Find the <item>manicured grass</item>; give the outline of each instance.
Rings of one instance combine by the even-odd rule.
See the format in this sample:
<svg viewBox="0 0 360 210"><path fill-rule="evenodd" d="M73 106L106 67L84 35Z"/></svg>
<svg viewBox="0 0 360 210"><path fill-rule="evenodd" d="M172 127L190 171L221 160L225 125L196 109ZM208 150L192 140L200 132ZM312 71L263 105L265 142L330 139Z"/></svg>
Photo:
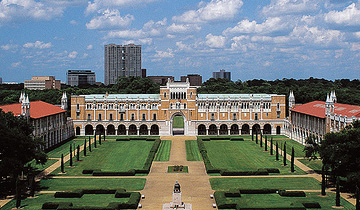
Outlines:
<svg viewBox="0 0 360 210"><path fill-rule="evenodd" d="M40 164L36 164L35 160L29 162L28 164L29 164L34 168L35 168L36 171L40 172L47 168L58 161L60 160L50 159L48 159L46 163L44 165Z"/></svg>
<svg viewBox="0 0 360 210"><path fill-rule="evenodd" d="M182 116L175 116L173 119L173 128L184 128L184 121Z"/></svg>
<svg viewBox="0 0 360 210"><path fill-rule="evenodd" d="M287 151L287 154L291 155L291 148L294 147L295 153L295 157L305 157L305 152L303 151L305 146L293 140L288 138L285 136L272 136L273 137L273 141L274 147L272 148L275 148L276 141L278 142L279 148L279 149L283 149L284 142L286 142ZM271 137L271 136L268 136L268 141L270 141Z"/></svg>
<svg viewBox="0 0 360 210"><path fill-rule="evenodd" d="M322 169L322 165L323 165L321 160L319 159L314 160L306 159L298 159L300 162L312 169L316 171L321 171Z"/></svg>
<svg viewBox="0 0 360 210"><path fill-rule="evenodd" d="M47 153L48 157L51 158L61 158L61 154L63 154L65 156L69 154L70 144L73 146L73 150L74 148L74 143L75 145L75 149L78 145L82 146L84 143L84 139L86 138L87 140L87 146L88 144L88 137L77 137L73 140L70 140L70 141L64 144L59 147L52 150ZM93 142L93 137L91 137L91 141Z"/></svg>
<svg viewBox="0 0 360 210"><path fill-rule="evenodd" d="M252 178L254 177L228 178L210 178L210 183L213 190L221 190L226 191L232 188L251 189L261 189L268 188L275 189L298 190L321 190L320 182L313 178L309 177L272 177L270 176L265 178L263 177L258 177Z"/></svg>
<svg viewBox="0 0 360 210"><path fill-rule="evenodd" d="M79 162L74 161L74 167L69 167L69 160L65 165L65 169L66 175L74 176L79 175L83 175L82 173L83 169L100 169L103 171L110 171L114 172L119 171L127 171L130 169L142 169L147 158L149 154L151 148L154 143L155 142L151 141L133 140L135 141L107 141L100 145L96 148L92 147L92 152L87 152L87 157L81 157ZM57 176L60 171L59 167L52 174Z"/></svg>
<svg viewBox="0 0 360 210"><path fill-rule="evenodd" d="M280 161L276 161L275 156L270 156L269 151L265 152L263 146L262 148L257 144L251 141L240 141L218 140L211 141L204 141L208 156L213 167L220 169L226 169L232 171L255 171L261 168L277 168L280 170L280 174L284 175L285 174L305 174L305 172L295 166L295 172L293 173L290 172L290 161L287 161L287 166L282 166L282 158L280 158Z"/></svg>
<svg viewBox="0 0 360 210"><path fill-rule="evenodd" d="M185 141L186 149L186 153L187 161L202 161L202 158L198 148L197 141L193 140L187 140Z"/></svg>
<svg viewBox="0 0 360 210"><path fill-rule="evenodd" d="M54 194L38 194L37 193L36 198L28 198L22 201L21 205L23 209L32 210L37 210L41 209L43 203L48 202L72 202L74 206L85 206L104 207L108 206L109 203L114 202L124 202L128 201L129 198L115 198L114 194L86 194L84 195L80 198L54 198ZM15 207L15 200L12 200L12 201L2 208L0 209L4 209L9 210L14 207Z"/></svg>
<svg viewBox="0 0 360 210"><path fill-rule="evenodd" d="M154 139L158 139L161 137L157 136L148 135L134 136L130 136L122 135L116 136L112 135L110 136L106 136L106 140L110 140L123 139L132 139L145 138ZM97 138L98 140L98 135ZM102 139L103 141L103 136Z"/></svg>
<svg viewBox="0 0 360 210"><path fill-rule="evenodd" d="M55 179L44 179L40 181L40 186L42 190L49 191L69 191L77 189L106 189L123 188L129 191L139 191L143 189L145 184L146 180L145 178L76 178L62 179L59 178Z"/></svg>
<svg viewBox="0 0 360 210"><path fill-rule="evenodd" d="M168 171L166 172L171 173L188 173L188 166L181 166L183 167L181 171L177 170L179 171L176 171L176 166L168 166Z"/></svg>
<svg viewBox="0 0 360 210"><path fill-rule="evenodd" d="M157 152L155 156L154 161L169 161L171 146L171 140L162 140Z"/></svg>

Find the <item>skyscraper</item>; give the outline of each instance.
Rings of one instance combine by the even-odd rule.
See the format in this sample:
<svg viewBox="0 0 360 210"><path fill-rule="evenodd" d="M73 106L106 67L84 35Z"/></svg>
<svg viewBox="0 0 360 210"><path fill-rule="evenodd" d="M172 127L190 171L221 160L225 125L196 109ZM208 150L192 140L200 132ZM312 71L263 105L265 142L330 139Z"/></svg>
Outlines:
<svg viewBox="0 0 360 210"><path fill-rule="evenodd" d="M225 70L221 70L218 72L213 72L213 78L217 79L220 78L224 78L229 80L230 82L231 80L231 72L226 72Z"/></svg>
<svg viewBox="0 0 360 210"><path fill-rule="evenodd" d="M136 45L132 44L124 45L108 44L110 45L105 45L105 60L104 58L105 66L105 85L115 84L119 77L142 76L141 65L141 45Z"/></svg>

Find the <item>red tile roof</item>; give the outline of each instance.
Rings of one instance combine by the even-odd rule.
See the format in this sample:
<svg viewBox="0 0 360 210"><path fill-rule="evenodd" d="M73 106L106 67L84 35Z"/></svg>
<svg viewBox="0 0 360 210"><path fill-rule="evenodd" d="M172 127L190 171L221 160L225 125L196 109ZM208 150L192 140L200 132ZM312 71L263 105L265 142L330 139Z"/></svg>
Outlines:
<svg viewBox="0 0 360 210"><path fill-rule="evenodd" d="M300 105L296 105L295 108L291 109L291 111L297 112L321 118L325 118L325 102L321 101L314 101L304 104ZM350 117L354 116L356 117L360 117L360 106L344 104L336 103L335 102L334 107L335 108L334 112L336 115L340 115Z"/></svg>
<svg viewBox="0 0 360 210"><path fill-rule="evenodd" d="M66 111L55 105L50 104L42 101L32 101L34 102L30 102L30 117L34 119L41 118L47 116L61 113L66 112ZM1 109L5 112L12 112L17 116L21 114L21 103L15 103L17 104L12 104L0 106L0 110Z"/></svg>

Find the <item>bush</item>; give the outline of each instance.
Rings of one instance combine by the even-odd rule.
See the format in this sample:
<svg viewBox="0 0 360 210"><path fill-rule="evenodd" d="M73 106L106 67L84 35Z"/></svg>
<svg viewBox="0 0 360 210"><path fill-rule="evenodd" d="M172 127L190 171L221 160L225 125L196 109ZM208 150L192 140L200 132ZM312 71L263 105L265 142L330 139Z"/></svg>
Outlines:
<svg viewBox="0 0 360 210"><path fill-rule="evenodd" d="M262 169L265 170L269 173L280 173L280 170L277 168L266 168Z"/></svg>
<svg viewBox="0 0 360 210"><path fill-rule="evenodd" d="M220 173L222 176L243 176L260 175L269 175L268 171L266 170L250 171L233 171L224 170L220 171Z"/></svg>
<svg viewBox="0 0 360 210"><path fill-rule="evenodd" d="M233 137L229 139L231 140L229 141L244 141L244 139L242 138L237 137Z"/></svg>
<svg viewBox="0 0 360 210"><path fill-rule="evenodd" d="M255 208L249 207L240 207L240 205L237 205L236 209L239 210L306 210L306 208L302 207L259 207Z"/></svg>
<svg viewBox="0 0 360 210"><path fill-rule="evenodd" d="M113 193L117 192L117 190L101 189L86 189L82 190L83 194L115 194Z"/></svg>
<svg viewBox="0 0 360 210"><path fill-rule="evenodd" d="M304 191L292 191L280 190L279 193L280 196L289 197L306 197L306 195Z"/></svg>
<svg viewBox="0 0 360 210"><path fill-rule="evenodd" d="M55 198L81 198L83 194L83 191L81 190L74 190L76 191L68 192L56 192L54 195Z"/></svg>
<svg viewBox="0 0 360 210"><path fill-rule="evenodd" d="M155 139L151 139L150 137L150 139L148 138L147 137L146 141L155 141Z"/></svg>
<svg viewBox="0 0 360 210"><path fill-rule="evenodd" d="M278 191L280 190L278 189L239 189L239 192L242 194L272 194L277 192Z"/></svg>
<svg viewBox="0 0 360 210"><path fill-rule="evenodd" d="M320 209L321 207L321 205L317 202L310 202L306 203L302 203L305 208L315 208Z"/></svg>
<svg viewBox="0 0 360 210"><path fill-rule="evenodd" d="M116 141L130 141L130 139L126 138L122 138L124 139L116 139Z"/></svg>
<svg viewBox="0 0 360 210"><path fill-rule="evenodd" d="M125 198L130 197L131 193L130 192L126 192L126 190L124 189L120 189L116 191L115 194L115 198Z"/></svg>
<svg viewBox="0 0 360 210"><path fill-rule="evenodd" d="M227 192L225 192L225 197L241 197L241 194L239 189L231 189Z"/></svg>
<svg viewBox="0 0 360 210"><path fill-rule="evenodd" d="M210 141L210 139L209 138L206 138L202 139L202 141Z"/></svg>
<svg viewBox="0 0 360 210"><path fill-rule="evenodd" d="M231 138L227 137L210 137L210 140L228 140Z"/></svg>
<svg viewBox="0 0 360 210"><path fill-rule="evenodd" d="M116 208L108 207L102 207L86 206L76 206L74 207L58 207L58 209L56 210L113 210Z"/></svg>
<svg viewBox="0 0 360 210"><path fill-rule="evenodd" d="M43 209L56 209L60 206L63 207L67 206L69 207L74 205L70 202L45 202L47 203L43 203L42 208Z"/></svg>
<svg viewBox="0 0 360 210"><path fill-rule="evenodd" d="M226 199L225 192L223 191L216 191L214 194L215 199L218 209L236 209L236 203L232 203Z"/></svg>
<svg viewBox="0 0 360 210"><path fill-rule="evenodd" d="M91 174L95 171L101 171L101 169L84 169L82 172L82 174Z"/></svg>
<svg viewBox="0 0 360 210"><path fill-rule="evenodd" d="M135 176L135 170L133 169L128 170L130 171L116 172L112 172L106 171L108 172L100 171L94 171L92 175L95 176Z"/></svg>

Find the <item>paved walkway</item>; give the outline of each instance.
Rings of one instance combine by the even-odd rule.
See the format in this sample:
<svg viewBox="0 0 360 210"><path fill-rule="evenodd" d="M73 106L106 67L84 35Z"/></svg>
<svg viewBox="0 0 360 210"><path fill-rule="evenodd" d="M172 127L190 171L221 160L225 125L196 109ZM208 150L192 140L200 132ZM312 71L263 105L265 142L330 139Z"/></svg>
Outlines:
<svg viewBox="0 0 360 210"><path fill-rule="evenodd" d="M206 210L213 209L212 205L216 200L210 199L210 195L214 192L211 188L208 175L206 173L205 167L202 161L187 161L186 159L185 140L196 140L196 137L178 136L170 136L168 137L161 137L162 140L172 140L170 159L168 162L153 162L150 173L146 178L147 180L144 189L140 192L147 197L141 201L142 209L147 210L161 210L164 203L170 203L172 200L172 194L174 185L176 180L180 183L182 194L182 201L186 203L191 203L194 210ZM171 165L183 165L189 167L189 173L167 173L167 167Z"/></svg>

